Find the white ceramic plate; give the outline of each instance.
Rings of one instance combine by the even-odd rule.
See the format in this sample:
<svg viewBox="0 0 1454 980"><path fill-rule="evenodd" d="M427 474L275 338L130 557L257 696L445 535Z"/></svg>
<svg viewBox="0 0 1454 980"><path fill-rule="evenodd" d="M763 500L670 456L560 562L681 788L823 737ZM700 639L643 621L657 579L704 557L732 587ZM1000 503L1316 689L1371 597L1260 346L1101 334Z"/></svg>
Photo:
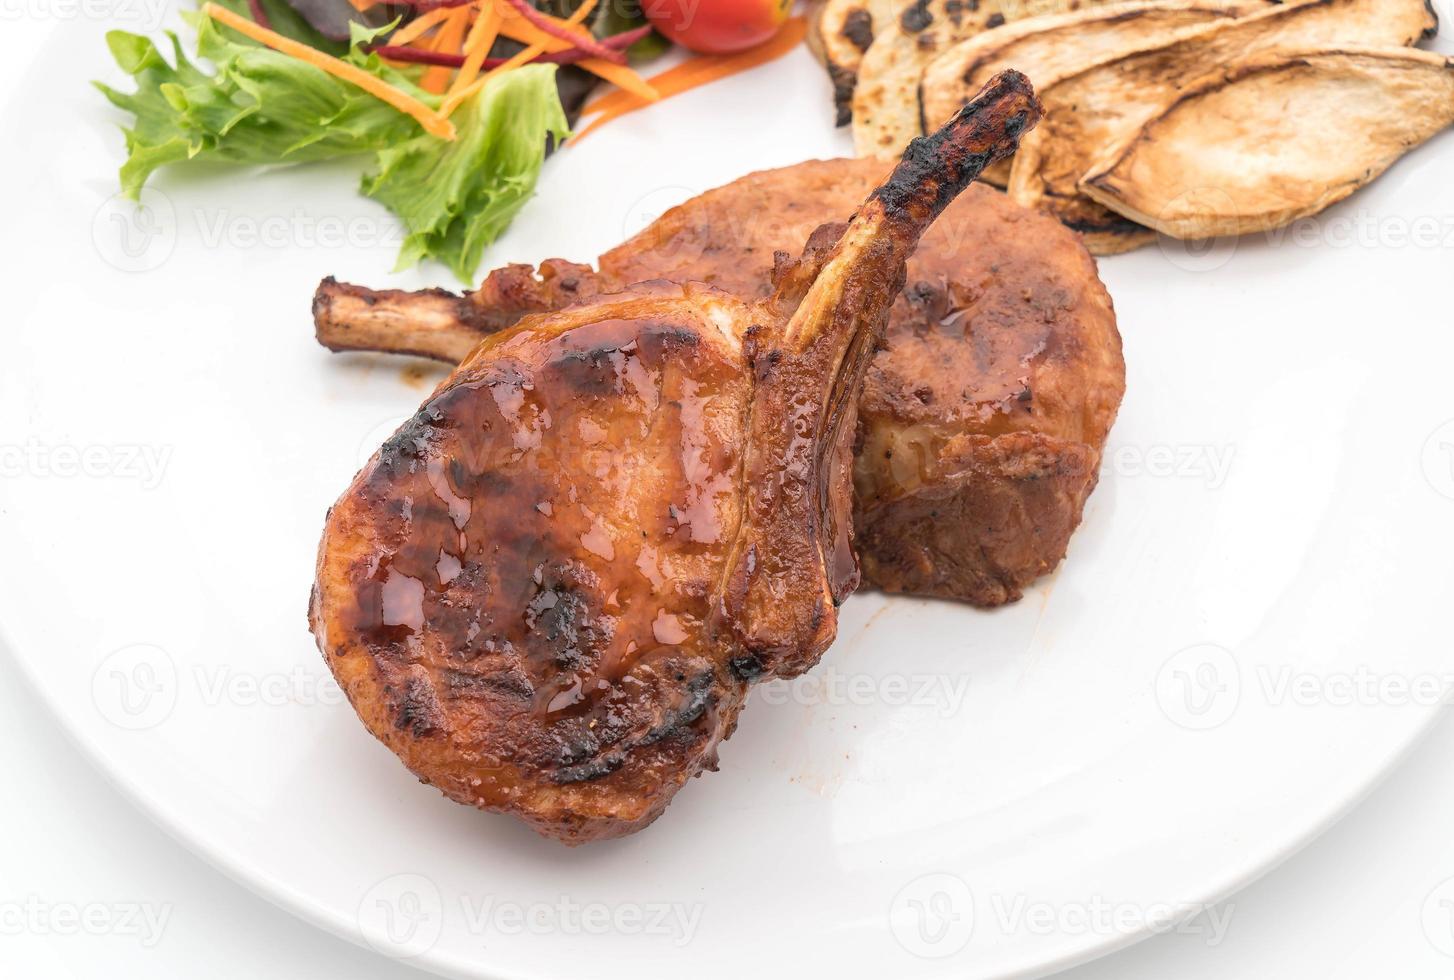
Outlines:
<svg viewBox="0 0 1454 980"><path fill-rule="evenodd" d="M506 819L465 810L415 782L340 703L306 629L304 612L323 513L365 457L433 381L404 360L329 355L312 342L308 298L321 275L403 286L445 281L438 269L391 277L396 237L385 212L355 195L347 167L163 177L142 220L111 202L120 150L117 117L78 80L116 75L104 62L100 23L61 28L33 91L54 92L60 64L76 83L12 110L2 129L30 149L11 166L3 244L8 297L0 360L1 621L10 653L104 772L182 840L271 899L328 928L454 977L741 976L807 962L828 976L965 977L1047 972L1165 927L1271 866L1352 804L1426 727L1448 687L1447 598L1454 590L1454 402L1449 274L1454 255L1454 137L1444 134L1343 205L1284 237L1224 243L1204 255L1154 248L1103 263L1124 331L1130 386L1102 479L1063 568L1012 607L988 614L949 604L861 595L847 605L840 640L810 680L761 694L722 753L722 770L690 785L656 826L632 838L569 851ZM549 162L539 193L487 262L596 255L676 201L753 169L848 152L847 135L830 129L825 79L802 53L623 121ZM1205 913L1190 921L1212 941L1226 922Z"/></svg>

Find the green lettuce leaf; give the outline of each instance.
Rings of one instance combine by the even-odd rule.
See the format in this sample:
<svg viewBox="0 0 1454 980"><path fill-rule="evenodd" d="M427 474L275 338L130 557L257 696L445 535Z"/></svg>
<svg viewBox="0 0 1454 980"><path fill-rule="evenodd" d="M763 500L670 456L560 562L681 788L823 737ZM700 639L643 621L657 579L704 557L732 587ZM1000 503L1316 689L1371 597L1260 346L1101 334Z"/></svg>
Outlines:
<svg viewBox="0 0 1454 980"><path fill-rule="evenodd" d="M449 266L462 280L470 280L486 246L498 237L532 193L546 152L545 134L558 141L570 131L558 96L553 65L525 65L495 78L478 96L459 107L451 117L459 129L458 139L448 144L426 134L379 152L377 169L364 179L363 192L386 205L403 219L410 232L398 256L401 269L430 256ZM491 180L478 179L483 172L493 175Z"/></svg>
<svg viewBox="0 0 1454 980"><path fill-rule="evenodd" d="M362 191L396 211L409 232L400 255L401 268L430 257L442 262L464 281L471 281L485 246L496 238L533 193L548 140L562 140L569 130L555 86L553 65L529 65L497 77L453 112L458 138L449 142L426 133L414 119L329 73L223 30L210 18L198 17L197 54L216 69L210 75L188 59L175 35L170 35L171 64L150 39L116 30L106 36L114 59L136 81L136 91L127 94L97 82L97 87L112 103L135 118L125 130L128 157L119 172L123 191L134 199L158 167L208 159L243 165L300 163L363 153L373 157ZM435 107L441 100L416 86L417 71L394 70L360 47L378 33L356 25L346 59Z"/></svg>

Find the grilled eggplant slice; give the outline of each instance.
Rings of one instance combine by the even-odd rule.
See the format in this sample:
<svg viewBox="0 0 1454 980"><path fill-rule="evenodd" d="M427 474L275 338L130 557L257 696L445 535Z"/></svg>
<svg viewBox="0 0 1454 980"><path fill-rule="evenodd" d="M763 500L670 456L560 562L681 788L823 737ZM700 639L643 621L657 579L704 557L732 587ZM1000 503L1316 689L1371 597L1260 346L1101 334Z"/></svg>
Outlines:
<svg viewBox="0 0 1454 980"><path fill-rule="evenodd" d="M1196 84L1167 109L1104 157L1081 182L1082 189L1097 201L1134 220L1175 238L1190 239L1264 231L1322 211L1383 173L1397 158L1454 123L1454 58L1407 48L1343 48L1302 51L1281 51L1242 62Z"/></svg>
<svg viewBox="0 0 1454 980"><path fill-rule="evenodd" d="M855 150L861 156L897 157L910 140L921 133L917 90L923 70L930 61L953 45L1005 23L1039 15L1105 5L1105 0L897 0L883 27L875 26L872 44L862 57L853 94L852 115Z"/></svg>
<svg viewBox="0 0 1454 980"><path fill-rule="evenodd" d="M1044 123L1019 147L1012 168L1008 191L1015 202L1047 211L1082 233L1088 248L1095 254L1113 254L1154 240L1155 232L1083 195L1078 184L1102 155L1122 144L1202 78L1249 58L1277 49L1364 45L1401 45L1431 35L1438 22L1424 0L1310 0L1242 18L1185 30L1172 43L1121 55L1061 78L1037 80L1046 111Z"/></svg>
<svg viewBox="0 0 1454 980"><path fill-rule="evenodd" d="M851 119L853 94L861 62L875 35L893 15L893 0L825 0L818 11L809 41L824 64L832 83L837 126L846 126Z"/></svg>
<svg viewBox="0 0 1454 980"><path fill-rule="evenodd" d="M925 69L919 87L921 127L931 132L972 99L982 85L1001 68L1013 66L1033 79L1055 78L1085 68L1113 56L1169 40L1177 30L1265 10L1272 0L1173 0L1149 3L1138 0L1063 14L1042 15L1010 23L958 43L934 59ZM1011 165L1006 161L985 172L980 179L1004 188Z"/></svg>

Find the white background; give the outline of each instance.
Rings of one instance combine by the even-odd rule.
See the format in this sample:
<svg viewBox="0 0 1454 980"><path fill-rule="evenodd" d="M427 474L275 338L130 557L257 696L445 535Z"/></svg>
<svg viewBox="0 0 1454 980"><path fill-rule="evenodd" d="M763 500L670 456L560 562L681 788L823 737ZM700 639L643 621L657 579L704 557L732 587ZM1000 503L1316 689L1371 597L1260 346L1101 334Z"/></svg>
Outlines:
<svg viewBox="0 0 1454 980"><path fill-rule="evenodd" d="M423 974L327 935L281 912L196 859L132 809L76 751L33 699L11 664L0 661L0 768L6 783L0 810L0 977L48 978L61 977L308 977L342 975L363 980L419 977ZM1231 928L1215 947L1199 934L1161 936L1062 976L1091 980L1179 977L1398 977L1407 980L1454 976L1454 959L1438 950L1435 940L1454 950L1454 934L1429 936L1425 912L1442 896L1454 899L1454 716L1447 717L1389 780L1329 833L1263 879L1224 903ZM17 93L12 86L52 24L20 0L0 0L8 57L0 63L0 98L45 98L44 92ZM90 934L76 928L24 921L27 905L52 910L98 908L114 916L138 904L166 918L155 943L124 924ZM55 65L56 84L74 84L62 65ZM11 133L11 153L25 146L25 133ZM549 975L548 951L542 948L541 975ZM1433 924L1451 927L1447 910Z"/></svg>

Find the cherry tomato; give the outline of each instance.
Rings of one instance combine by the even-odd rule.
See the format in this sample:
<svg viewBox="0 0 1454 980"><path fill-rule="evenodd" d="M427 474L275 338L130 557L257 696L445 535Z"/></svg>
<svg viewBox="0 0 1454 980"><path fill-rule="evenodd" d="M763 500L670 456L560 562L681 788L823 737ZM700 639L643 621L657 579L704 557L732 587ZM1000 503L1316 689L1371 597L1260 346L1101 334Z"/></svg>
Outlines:
<svg viewBox="0 0 1454 980"><path fill-rule="evenodd" d="M675 43L699 53L723 53L739 51L759 44L771 38L788 17L793 0L640 0L641 11L656 30Z"/></svg>

